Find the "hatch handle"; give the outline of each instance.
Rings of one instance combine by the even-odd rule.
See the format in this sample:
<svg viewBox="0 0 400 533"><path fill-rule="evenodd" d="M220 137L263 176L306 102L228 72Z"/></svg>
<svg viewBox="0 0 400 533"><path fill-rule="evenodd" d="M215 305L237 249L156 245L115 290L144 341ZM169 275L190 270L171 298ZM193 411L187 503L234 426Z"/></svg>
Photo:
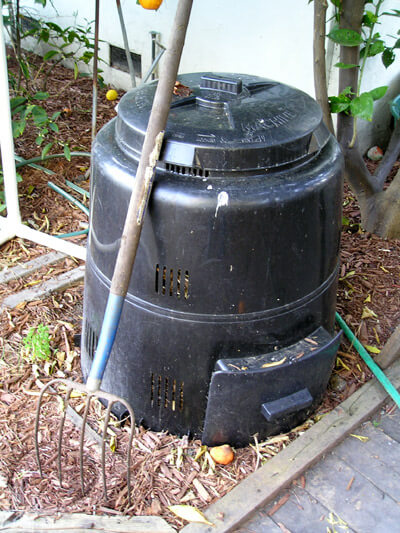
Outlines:
<svg viewBox="0 0 400 533"><path fill-rule="evenodd" d="M242 92L242 81L241 79L211 75L202 75L201 80L200 89L206 89L237 95Z"/></svg>
<svg viewBox="0 0 400 533"><path fill-rule="evenodd" d="M313 398L307 387L297 392L270 402L262 404L261 408L261 412L268 422L273 422L284 416L301 410L311 406L313 402Z"/></svg>

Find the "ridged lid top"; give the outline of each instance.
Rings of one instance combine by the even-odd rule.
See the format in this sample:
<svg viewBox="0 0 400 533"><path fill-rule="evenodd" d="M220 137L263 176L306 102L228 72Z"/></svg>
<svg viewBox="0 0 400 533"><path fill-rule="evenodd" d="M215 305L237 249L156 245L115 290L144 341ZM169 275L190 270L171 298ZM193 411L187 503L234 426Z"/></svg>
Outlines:
<svg viewBox="0 0 400 533"><path fill-rule="evenodd" d="M179 76L169 114L161 160L169 164L199 168L212 171L246 171L278 167L300 161L319 151L329 139L329 133L322 122L322 113L316 101L302 91L268 79L240 74L195 73ZM150 113L157 81L128 92L119 102L116 126L116 140L121 149L130 156L139 158Z"/></svg>

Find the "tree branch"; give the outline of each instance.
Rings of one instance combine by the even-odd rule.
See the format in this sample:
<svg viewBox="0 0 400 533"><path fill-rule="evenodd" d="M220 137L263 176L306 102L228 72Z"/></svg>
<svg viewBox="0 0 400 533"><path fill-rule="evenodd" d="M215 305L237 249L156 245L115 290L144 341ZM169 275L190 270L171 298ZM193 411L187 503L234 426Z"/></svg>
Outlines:
<svg viewBox="0 0 400 533"><path fill-rule="evenodd" d="M337 131L337 137L344 153L346 166L346 177L357 196L369 197L380 190L366 166L359 149L357 141L354 145L350 147L353 136L354 118L343 112L338 114ZM351 29L360 33L364 8L364 0L342 0L342 12L340 20L340 28ZM357 92L358 78L359 72L357 67L346 69L340 69L339 76L339 92L342 92L346 87L350 87L353 92ZM340 54L342 63L359 65L359 46L354 46L350 47L342 45Z"/></svg>
<svg viewBox="0 0 400 533"><path fill-rule="evenodd" d="M387 176L389 173L400 154L400 120L398 120L392 134L384 156L375 172L373 177L380 189L383 189Z"/></svg>
<svg viewBox="0 0 400 533"><path fill-rule="evenodd" d="M326 20L327 0L314 0L314 35L313 44L314 66L314 83L316 98L323 112L323 119L330 132L334 135L334 129L328 101L325 54Z"/></svg>

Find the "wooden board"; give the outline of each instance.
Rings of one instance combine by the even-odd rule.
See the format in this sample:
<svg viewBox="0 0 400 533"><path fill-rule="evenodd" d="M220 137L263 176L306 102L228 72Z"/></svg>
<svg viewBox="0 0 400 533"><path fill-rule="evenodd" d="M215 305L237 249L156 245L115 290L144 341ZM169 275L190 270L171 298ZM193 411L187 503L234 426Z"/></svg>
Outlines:
<svg viewBox="0 0 400 533"><path fill-rule="evenodd" d="M385 415L377 419L379 426L385 433L398 442L400 442L400 414L399 409L395 409L397 410L392 414Z"/></svg>
<svg viewBox="0 0 400 533"><path fill-rule="evenodd" d="M246 522L245 527L241 528L235 530L235 533L258 533L262 532L275 533L282 533L282 529L263 511L258 511L251 521Z"/></svg>
<svg viewBox="0 0 400 533"><path fill-rule="evenodd" d="M367 432L363 431L363 435L369 436L369 441L363 442L354 437L346 439L346 441L333 451L334 455L342 460L355 471L355 476L360 474L376 486L380 490L388 495L400 504L400 444L389 437L378 429Z"/></svg>
<svg viewBox="0 0 400 533"><path fill-rule="evenodd" d="M379 366L383 369L387 368L396 360L400 357L400 326L398 326L386 343L380 353L375 358L375 360Z"/></svg>
<svg viewBox="0 0 400 533"><path fill-rule="evenodd" d="M17 265L11 268L7 268L3 269L0 273L0 283L6 283L12 280L18 279L25 276L29 275L38 270L44 266L56 263L67 256L60 252L54 251L36 258L20 265Z"/></svg>
<svg viewBox="0 0 400 533"><path fill-rule="evenodd" d="M326 533L328 528L333 529L333 522L335 522L335 517L330 510L323 505L315 498L307 492L307 486L304 490L301 486L294 486L288 491L289 499L280 509L273 514L271 518L277 525L280 524L293 533ZM250 529L253 528L257 533L262 530L258 526L258 522L254 519L246 522L246 528ZM342 533L351 533L353 530L349 528L345 531L339 528L335 528ZM273 506L270 505L266 509L267 513Z"/></svg>
<svg viewBox="0 0 400 533"><path fill-rule="evenodd" d="M24 532L47 533L51 531L53 533L85 533L94 533L98 532L107 533L172 533L177 531L169 525L161 517L141 516L130 517L126 516L106 516L88 515L80 513L70 514L61 514L58 516L45 516L32 513L0 511L0 531L9 532Z"/></svg>
<svg viewBox="0 0 400 533"><path fill-rule="evenodd" d="M369 439L365 442L361 442L353 437L346 439L345 443L339 445L334 451L346 460L353 460L353 456L357 454L367 457L371 457L372 460L381 462L389 468L394 470L400 474L400 447L399 443L384 432L380 425L376 427L371 422L367 422L356 433L364 436ZM361 460L356 457L356 461Z"/></svg>
<svg viewBox="0 0 400 533"><path fill-rule="evenodd" d="M209 508L205 514L214 527L190 524L184 527L182 531L186 532L224 532L233 531L239 527L248 517L274 498L279 492L314 464L325 454L331 450L349 434L368 418L383 404L387 397L386 393L378 382L374 379L363 386L344 402L324 417L316 424L269 461L261 468L243 481L229 493ZM386 373L388 378L392 381L395 387L400 387L400 362L396 361Z"/></svg>
<svg viewBox="0 0 400 533"><path fill-rule="evenodd" d="M24 290L6 297L1 304L0 309L11 308L15 308L19 303L43 299L55 291L64 289L84 279L85 266L81 266L69 271L65 272L56 277L41 283L32 288Z"/></svg>
<svg viewBox="0 0 400 533"><path fill-rule="evenodd" d="M399 507L396 501L385 492L379 489L373 484L347 464L339 459L335 454L329 454L324 460L313 468L306 476L306 483L307 491L325 506L335 512L337 519L341 519L351 528L364 533L385 533L399 531ZM351 488L347 490L348 485L353 478Z"/></svg>

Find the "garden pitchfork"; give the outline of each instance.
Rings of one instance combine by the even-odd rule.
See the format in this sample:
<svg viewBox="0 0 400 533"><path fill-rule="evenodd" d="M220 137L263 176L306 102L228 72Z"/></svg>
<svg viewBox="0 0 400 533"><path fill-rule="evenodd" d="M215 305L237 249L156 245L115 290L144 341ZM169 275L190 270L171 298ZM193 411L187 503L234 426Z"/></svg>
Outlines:
<svg viewBox="0 0 400 533"><path fill-rule="evenodd" d="M126 400L115 395L102 391L100 387L116 334L125 297L127 292L154 177L154 171L160 152L184 42L193 0L179 0L168 46L164 58L149 120L145 138L126 218L109 294L98 344L86 384L82 384L66 379L56 379L49 382L41 391L38 402L35 426L35 443L36 455L40 473L42 476L38 439L40 414L43 397L46 392L54 393L54 385L61 385L66 388L63 414L60 422L58 444L58 457L57 461L60 484L62 484L61 454L63 430L68 403L74 389L87 395L84 410L79 450L81 486L84 493L83 456L83 448L86 422L92 398L104 399L108 404L104 422L102 441L101 466L105 499L107 499L107 491L105 475L105 444L107 429L113 404L119 402L126 407L131 419L131 428L127 456L127 480L128 500L130 504L130 454L134 431L134 412Z"/></svg>

